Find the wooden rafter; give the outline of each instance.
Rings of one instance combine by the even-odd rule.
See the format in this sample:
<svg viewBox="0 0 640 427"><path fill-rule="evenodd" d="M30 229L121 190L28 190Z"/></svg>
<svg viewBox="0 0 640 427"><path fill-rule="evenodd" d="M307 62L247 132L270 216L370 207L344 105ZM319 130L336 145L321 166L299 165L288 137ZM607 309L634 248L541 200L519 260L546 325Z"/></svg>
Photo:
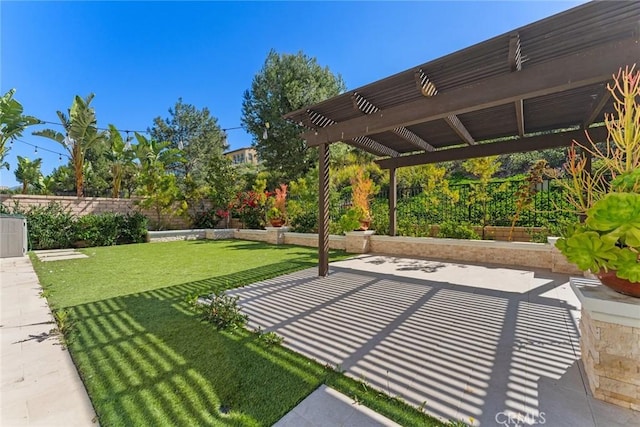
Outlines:
<svg viewBox="0 0 640 427"><path fill-rule="evenodd" d="M455 88L434 97L425 97L375 113L351 119L320 130L317 136L312 132L304 132L303 137L309 146L316 146L325 142L331 142L384 132L402 126L407 126L494 107L522 100L553 94L594 84L609 81L618 68L637 61L638 43L638 34L628 38L609 42L584 49L579 52L529 66L518 72L495 76L472 84Z"/></svg>
<svg viewBox="0 0 640 427"><path fill-rule="evenodd" d="M418 69L415 74L416 83L418 88L424 97L429 97L437 95L437 90L433 82L429 79L427 75L422 69Z"/></svg>
<svg viewBox="0 0 640 427"><path fill-rule="evenodd" d="M345 143L357 146L362 149L378 156L386 156L395 157L400 156L398 152L384 145L379 143L371 138L366 136L359 136L344 141ZM312 124L321 128L331 126L337 123L333 120L319 113L311 110L307 110L308 117Z"/></svg>
<svg viewBox="0 0 640 427"><path fill-rule="evenodd" d="M393 133L420 149L426 151L433 151L436 149L430 144L405 127L399 127L392 130ZM369 101L363 96L355 91L352 96L354 107L365 114L377 113L380 109Z"/></svg>
<svg viewBox="0 0 640 427"><path fill-rule="evenodd" d="M568 132L539 135L514 140L510 140L436 151L431 153L403 156L393 159L377 160L378 165L384 169L388 169L448 161L459 160L495 155L534 151L571 145L573 139L586 141L585 130L577 130ZM590 128L589 135L595 141L600 141L607 137L606 127Z"/></svg>
<svg viewBox="0 0 640 427"><path fill-rule="evenodd" d="M520 42L520 38L518 33L514 33L510 38L509 43L509 65L512 72L521 70L523 61Z"/></svg>
<svg viewBox="0 0 640 427"><path fill-rule="evenodd" d="M399 156L398 152L366 136L363 136L354 138L350 141L347 141L347 143L358 147L373 154L380 156L388 156L394 158Z"/></svg>
<svg viewBox="0 0 640 427"><path fill-rule="evenodd" d="M509 40L509 65L511 72L517 72L522 70L522 65L523 59L519 33L513 33ZM518 133L519 137L523 137L525 133L524 110L524 103L523 99L517 99L514 103Z"/></svg>
<svg viewBox="0 0 640 427"><path fill-rule="evenodd" d="M463 124L456 115L450 115L444 118L446 122L466 144L472 145L476 143L474 139ZM424 96L429 97L437 95L438 91L434 83L429 78L425 72L420 68L416 73L416 79L423 95Z"/></svg>
<svg viewBox="0 0 640 427"><path fill-rule="evenodd" d="M466 128L459 119L456 115L451 115L444 118L447 123L456 133L463 141L469 145L473 145L477 143L474 138L470 134Z"/></svg>
<svg viewBox="0 0 640 427"><path fill-rule="evenodd" d="M612 94L608 89L606 84L602 89L594 98L593 102L588 110L582 123L582 127L585 129L589 127L595 120L598 117L602 110L610 99Z"/></svg>

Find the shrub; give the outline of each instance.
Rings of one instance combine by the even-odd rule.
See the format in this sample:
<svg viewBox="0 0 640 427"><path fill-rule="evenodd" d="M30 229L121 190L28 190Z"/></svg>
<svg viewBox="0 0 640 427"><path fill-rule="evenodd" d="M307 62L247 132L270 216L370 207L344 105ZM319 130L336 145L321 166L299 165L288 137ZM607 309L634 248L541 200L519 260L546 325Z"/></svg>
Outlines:
<svg viewBox="0 0 640 427"><path fill-rule="evenodd" d="M103 213L101 214L90 214L78 218L75 224L75 240L84 241L87 246L111 246L116 244L120 235L124 221L124 215L112 213Z"/></svg>
<svg viewBox="0 0 640 427"><path fill-rule="evenodd" d="M290 224L293 231L303 233L317 233L318 218L318 214L317 207L313 205L313 210L302 211L296 214L291 216Z"/></svg>
<svg viewBox="0 0 640 427"><path fill-rule="evenodd" d="M196 228L212 229L216 227L221 218L217 214L215 209L209 209L209 210L197 213L194 218L193 226Z"/></svg>
<svg viewBox="0 0 640 427"><path fill-rule="evenodd" d="M228 296L223 292L216 292L210 296L210 302L206 304L199 303L196 297L195 302L193 296L187 297L187 300L195 311L201 314L203 319L215 325L217 329L224 330L235 329L241 327L246 323L248 316L241 313L241 309L237 304L239 297Z"/></svg>
<svg viewBox="0 0 640 427"><path fill-rule="evenodd" d="M67 248L70 247L74 237L74 220L70 212L64 210L61 204L53 202L46 206L33 206L25 210L16 204L13 210L12 214L20 214L25 216L27 220L27 227L29 244L30 250Z"/></svg>
<svg viewBox="0 0 640 427"><path fill-rule="evenodd" d="M106 246L120 244L145 242L147 232L147 217L137 212L125 215L117 213L89 214L76 219L58 203L53 202L46 206L33 206L27 209L21 208L18 204L12 209L2 206L1 213L18 214L25 216L27 220L27 227L30 250L69 248L78 240L83 240L87 246Z"/></svg>
<svg viewBox="0 0 640 427"><path fill-rule="evenodd" d="M141 243L146 241L147 230L148 226L148 218L139 212L134 212L124 216L121 232L117 243L120 244L137 243Z"/></svg>
<svg viewBox="0 0 640 427"><path fill-rule="evenodd" d="M440 224L440 229L437 237L447 238L466 239L478 239L480 238L476 232L475 232L470 224L466 223L456 223L447 221Z"/></svg>

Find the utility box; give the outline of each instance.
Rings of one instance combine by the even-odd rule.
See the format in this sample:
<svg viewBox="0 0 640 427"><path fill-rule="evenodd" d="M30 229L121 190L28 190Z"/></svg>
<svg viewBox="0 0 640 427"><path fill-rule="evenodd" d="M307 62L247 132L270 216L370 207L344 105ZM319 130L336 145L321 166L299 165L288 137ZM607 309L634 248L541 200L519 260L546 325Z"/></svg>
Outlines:
<svg viewBox="0 0 640 427"><path fill-rule="evenodd" d="M27 226L27 222L25 216L0 214L0 258L18 257L25 256L28 249Z"/></svg>

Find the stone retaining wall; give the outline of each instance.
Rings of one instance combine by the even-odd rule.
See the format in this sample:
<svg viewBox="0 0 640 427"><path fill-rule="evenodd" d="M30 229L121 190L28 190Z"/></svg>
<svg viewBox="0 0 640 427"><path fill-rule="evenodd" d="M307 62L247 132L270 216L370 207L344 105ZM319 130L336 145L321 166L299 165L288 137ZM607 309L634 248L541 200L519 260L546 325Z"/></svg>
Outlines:
<svg viewBox="0 0 640 427"><path fill-rule="evenodd" d="M552 264L551 246L547 244L516 242L505 242L478 240L467 240L432 238L394 237L373 235L371 239L371 252L390 255L417 257L426 257L478 263L487 263L513 265L536 268L551 268Z"/></svg>
<svg viewBox="0 0 640 427"><path fill-rule="evenodd" d="M156 231L149 231L147 234L147 241L152 242L163 242L183 240L194 240L205 239L207 230L203 229L189 229L187 230L178 230Z"/></svg>
<svg viewBox="0 0 640 427"><path fill-rule="evenodd" d="M311 247L318 247L318 234L288 232L284 234L284 243L287 244ZM329 235L329 245L330 249L346 250L346 237L337 235Z"/></svg>

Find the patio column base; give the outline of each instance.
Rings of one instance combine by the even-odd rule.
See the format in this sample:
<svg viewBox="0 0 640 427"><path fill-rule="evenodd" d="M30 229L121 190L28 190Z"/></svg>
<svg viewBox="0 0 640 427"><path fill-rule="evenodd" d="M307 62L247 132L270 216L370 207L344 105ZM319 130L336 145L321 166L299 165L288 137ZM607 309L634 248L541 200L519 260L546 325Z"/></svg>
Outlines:
<svg viewBox="0 0 640 427"><path fill-rule="evenodd" d="M640 411L640 299L620 294L602 285L598 280L571 278L571 286L582 305L580 327L581 336L580 340L582 359L591 390L595 398L629 409Z"/></svg>
<svg viewBox="0 0 640 427"><path fill-rule="evenodd" d="M346 251L350 253L366 253L370 252L371 245L370 238L375 232L374 230L368 230L366 231L355 231L346 233Z"/></svg>
<svg viewBox="0 0 640 427"><path fill-rule="evenodd" d="M284 234L289 230L289 227L284 226L282 227L265 227L267 234L267 242L272 244L279 245L284 244L285 240Z"/></svg>

